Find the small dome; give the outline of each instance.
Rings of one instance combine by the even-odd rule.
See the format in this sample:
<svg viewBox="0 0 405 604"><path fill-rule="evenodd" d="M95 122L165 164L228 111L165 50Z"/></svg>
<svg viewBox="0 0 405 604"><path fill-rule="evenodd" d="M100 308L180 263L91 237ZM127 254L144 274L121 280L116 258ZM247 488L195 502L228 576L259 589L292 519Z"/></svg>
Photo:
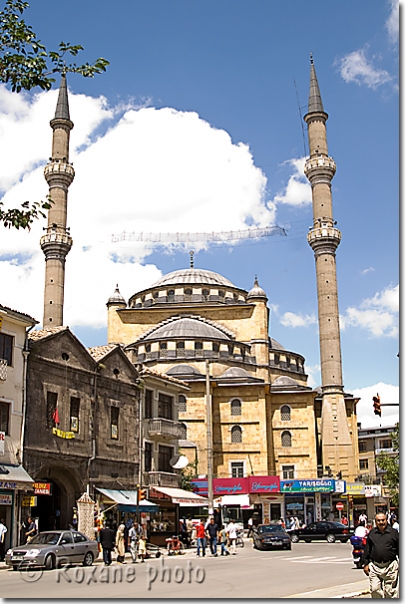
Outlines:
<svg viewBox="0 0 405 604"><path fill-rule="evenodd" d="M195 368L189 365L185 364L183 365L179 364L169 369L166 373L168 375L173 377L186 376L202 376L202 374Z"/></svg>
<svg viewBox="0 0 405 604"><path fill-rule="evenodd" d="M300 385L299 384L296 380L287 376L281 376L277 378L273 381L273 386L292 386L296 387Z"/></svg>
<svg viewBox="0 0 405 604"><path fill-rule="evenodd" d="M283 351L286 350L282 345L273 338L269 338L269 345L270 349Z"/></svg>
<svg viewBox="0 0 405 604"><path fill-rule="evenodd" d="M255 279L253 287L249 292L247 296L247 299L255 297L265 298L267 301L267 296L265 292L259 285L257 277L255 277Z"/></svg>
<svg viewBox="0 0 405 604"><path fill-rule="evenodd" d="M144 339L144 341L152 340L189 338L193 339L218 340L230 340L229 336L215 327L197 319L191 318L181 318L162 325L147 335Z"/></svg>
<svg viewBox="0 0 405 604"><path fill-rule="evenodd" d="M126 302L120 292L117 284L114 292L110 297L108 300L107 305L122 305L126 306Z"/></svg>
<svg viewBox="0 0 405 604"><path fill-rule="evenodd" d="M245 370L246 369L235 367L231 367L226 370L220 377L223 378L246 378L248 379L253 377Z"/></svg>

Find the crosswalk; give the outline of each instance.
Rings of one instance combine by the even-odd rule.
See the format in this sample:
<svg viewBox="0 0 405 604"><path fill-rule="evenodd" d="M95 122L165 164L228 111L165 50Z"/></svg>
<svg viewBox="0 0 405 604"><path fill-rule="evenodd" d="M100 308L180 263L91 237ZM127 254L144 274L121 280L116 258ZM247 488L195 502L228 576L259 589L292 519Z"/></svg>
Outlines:
<svg viewBox="0 0 405 604"><path fill-rule="evenodd" d="M308 555L300 556L291 556L284 555L282 556L267 556L266 559L284 559L287 563L310 564L347 564L352 561L352 557L345 557L340 558L336 556L329 556L317 557Z"/></svg>

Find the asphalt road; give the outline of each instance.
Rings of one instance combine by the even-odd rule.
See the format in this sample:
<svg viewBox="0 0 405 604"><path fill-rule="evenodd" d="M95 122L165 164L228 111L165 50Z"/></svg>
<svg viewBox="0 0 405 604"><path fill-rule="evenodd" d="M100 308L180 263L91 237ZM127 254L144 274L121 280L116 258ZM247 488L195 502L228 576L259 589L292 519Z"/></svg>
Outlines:
<svg viewBox="0 0 405 604"><path fill-rule="evenodd" d="M2 571L0 575L0 597L5 598L208 598L282 598L305 597L310 598L339 597L340 593L348 594L366 587L365 577L362 571L355 568L352 562L350 544L317 542L293 544L292 551L257 551L252 548L251 542L246 540L244 548L238 548L236 556L197 558L191 549L185 555L148 560L144 563L118 565L114 563L110 568L97 563L91 568L76 567L45 572L38 571L34 572Z"/></svg>

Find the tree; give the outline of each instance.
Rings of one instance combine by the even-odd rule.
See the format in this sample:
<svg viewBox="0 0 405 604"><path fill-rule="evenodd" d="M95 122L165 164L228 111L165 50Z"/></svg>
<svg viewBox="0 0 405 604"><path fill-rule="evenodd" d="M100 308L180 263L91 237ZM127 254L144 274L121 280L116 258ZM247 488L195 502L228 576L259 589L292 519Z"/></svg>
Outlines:
<svg viewBox="0 0 405 604"><path fill-rule="evenodd" d="M21 0L7 0L5 7L0 13L0 81L10 86L12 91L18 93L22 90L29 91L38 87L43 90L49 90L55 81L55 74L77 73L85 77L92 77L105 71L109 63L105 58L99 58L92 64L87 63L79 64L65 62L68 56L76 57L84 48L80 45L73 45L69 43L61 42L57 51L48 51L45 46L22 17L29 4ZM5 210L3 202L0 200L0 221L5 226L26 229L40 216L45 216L43 210L49 209L51 201L48 196L47 202L35 202L31 204L27 201L21 204L21 208Z"/></svg>
<svg viewBox="0 0 405 604"><path fill-rule="evenodd" d="M389 455L384 452L377 456L376 460L378 467L382 469L386 472L383 478L383 482L388 488L391 502L395 507L399 507L399 423L397 423L394 431L392 434L392 442L394 451L394 455Z"/></svg>

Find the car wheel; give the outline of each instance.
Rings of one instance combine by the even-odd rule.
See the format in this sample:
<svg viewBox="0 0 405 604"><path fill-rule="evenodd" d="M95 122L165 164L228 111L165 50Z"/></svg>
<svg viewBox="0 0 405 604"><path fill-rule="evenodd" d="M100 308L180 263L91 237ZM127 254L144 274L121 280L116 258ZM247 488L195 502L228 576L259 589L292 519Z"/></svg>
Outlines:
<svg viewBox="0 0 405 604"><path fill-rule="evenodd" d="M336 539L335 536L336 535L331 534L327 534L326 537L327 542L330 543L334 543Z"/></svg>
<svg viewBox="0 0 405 604"><path fill-rule="evenodd" d="M292 534L291 536L291 540L293 543L297 543L299 540L299 536L296 534Z"/></svg>
<svg viewBox="0 0 405 604"><path fill-rule="evenodd" d="M55 567L55 559L53 555L49 554L45 559L44 566L46 571L47 570L53 570Z"/></svg>
<svg viewBox="0 0 405 604"><path fill-rule="evenodd" d="M87 552L85 555L83 562L83 566L91 566L93 563L94 558L92 552Z"/></svg>

